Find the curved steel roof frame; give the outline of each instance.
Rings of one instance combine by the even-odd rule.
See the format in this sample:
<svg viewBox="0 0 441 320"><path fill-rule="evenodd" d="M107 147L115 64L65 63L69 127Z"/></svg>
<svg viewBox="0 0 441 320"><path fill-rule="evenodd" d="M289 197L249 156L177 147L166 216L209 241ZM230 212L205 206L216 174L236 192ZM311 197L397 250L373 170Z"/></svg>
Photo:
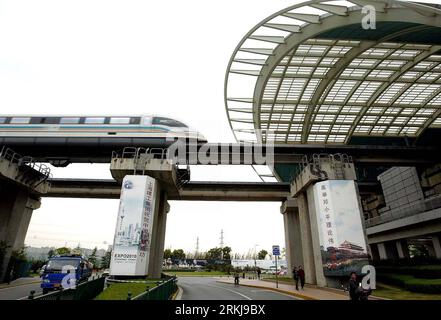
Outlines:
<svg viewBox="0 0 441 320"><path fill-rule="evenodd" d="M441 35L437 28L441 27L441 11L440 6L390 0L364 0L332 1L314 0L295 5L273 14L251 29L240 42L234 51L227 68L224 91L226 108L231 127L237 140L263 142L270 139L278 143L348 143L352 136L418 136L428 127L441 127ZM366 34L358 37L346 36L340 38L338 32L343 33L352 26L361 27L361 11L364 5L372 5L376 11L376 22L380 29L377 37L366 38ZM432 43L421 41L400 41L409 36L413 37L424 32L435 32L438 39ZM246 91L237 97L238 88Z"/></svg>

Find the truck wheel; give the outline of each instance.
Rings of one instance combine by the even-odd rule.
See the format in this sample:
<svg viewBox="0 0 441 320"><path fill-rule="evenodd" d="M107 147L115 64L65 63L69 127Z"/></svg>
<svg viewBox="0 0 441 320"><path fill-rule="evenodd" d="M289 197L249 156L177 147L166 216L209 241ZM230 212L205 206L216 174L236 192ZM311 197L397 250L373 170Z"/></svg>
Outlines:
<svg viewBox="0 0 441 320"><path fill-rule="evenodd" d="M48 289L43 289L42 293L43 291L43 295L47 294L49 291Z"/></svg>

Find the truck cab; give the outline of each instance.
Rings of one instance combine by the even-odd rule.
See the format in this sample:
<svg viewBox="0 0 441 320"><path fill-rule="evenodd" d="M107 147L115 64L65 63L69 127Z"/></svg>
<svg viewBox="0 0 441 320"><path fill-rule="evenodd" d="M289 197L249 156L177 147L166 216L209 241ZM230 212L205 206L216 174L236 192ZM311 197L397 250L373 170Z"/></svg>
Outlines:
<svg viewBox="0 0 441 320"><path fill-rule="evenodd" d="M84 257L75 255L66 255L62 256L51 257L43 270L41 287L43 290L43 294L50 292L48 291L65 289L71 286L73 281L76 284L87 281L92 274L92 266Z"/></svg>

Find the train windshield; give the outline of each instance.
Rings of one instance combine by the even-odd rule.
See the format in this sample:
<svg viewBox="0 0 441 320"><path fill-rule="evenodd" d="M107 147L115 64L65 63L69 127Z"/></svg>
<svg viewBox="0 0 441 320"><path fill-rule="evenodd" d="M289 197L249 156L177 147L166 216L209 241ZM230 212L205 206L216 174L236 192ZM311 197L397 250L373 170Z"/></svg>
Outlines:
<svg viewBox="0 0 441 320"><path fill-rule="evenodd" d="M152 124L161 125L172 127L183 127L188 128L188 126L184 124L183 123L173 119L162 117L154 117L152 121Z"/></svg>

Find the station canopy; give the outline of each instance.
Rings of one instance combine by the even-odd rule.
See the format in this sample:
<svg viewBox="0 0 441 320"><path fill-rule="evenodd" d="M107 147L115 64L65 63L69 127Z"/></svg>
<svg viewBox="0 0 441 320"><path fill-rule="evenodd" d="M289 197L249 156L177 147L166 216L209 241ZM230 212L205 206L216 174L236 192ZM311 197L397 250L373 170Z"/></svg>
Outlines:
<svg viewBox="0 0 441 320"><path fill-rule="evenodd" d="M441 6L400 1L381 0L321 1L316 0L295 5L273 14L252 28L236 47L228 65L225 81L225 104L231 127L238 141L264 142L270 139L277 143L302 144L308 143L331 144L350 144L353 137L418 137L428 129L441 127ZM375 25L367 21L375 29L363 27L362 20L366 12L375 8Z"/></svg>

